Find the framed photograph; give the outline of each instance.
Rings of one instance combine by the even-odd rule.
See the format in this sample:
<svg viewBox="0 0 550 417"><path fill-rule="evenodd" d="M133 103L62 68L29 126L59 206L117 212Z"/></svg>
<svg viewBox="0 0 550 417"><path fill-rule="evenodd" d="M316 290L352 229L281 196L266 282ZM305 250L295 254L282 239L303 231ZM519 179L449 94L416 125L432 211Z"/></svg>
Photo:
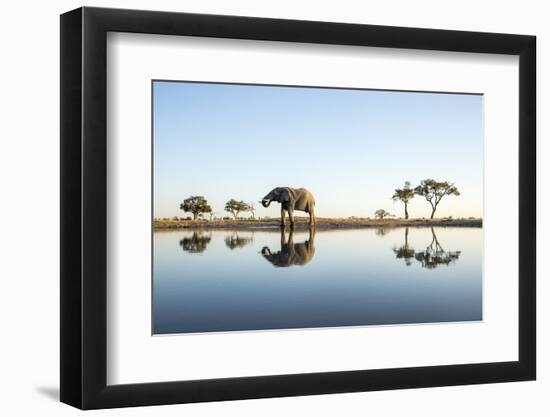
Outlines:
<svg viewBox="0 0 550 417"><path fill-rule="evenodd" d="M530 36L212 15L91 8L84 7L61 15L61 401L85 409L534 380L536 373L535 37Z"/></svg>

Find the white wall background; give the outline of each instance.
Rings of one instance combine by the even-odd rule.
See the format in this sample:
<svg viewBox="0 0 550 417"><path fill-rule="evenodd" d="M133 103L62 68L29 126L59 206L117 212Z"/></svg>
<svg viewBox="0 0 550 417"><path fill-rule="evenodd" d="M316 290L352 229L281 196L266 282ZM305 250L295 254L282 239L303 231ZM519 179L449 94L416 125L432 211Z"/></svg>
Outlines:
<svg viewBox="0 0 550 417"><path fill-rule="evenodd" d="M0 345L0 369L1 415L76 415L78 411L57 402L58 391L59 231L59 14L82 5L77 1L61 0L54 2L10 2L3 5L0 38L2 55L0 101L1 128L0 176L2 195L0 207L0 278L5 283L0 302L2 341ZM548 122L543 118L550 93L550 85L543 73L549 73L550 33L545 2L533 0L515 1L493 1L465 0L450 2L424 0L356 1L341 0L337 2L286 0L263 2L252 0L194 0L182 1L158 0L88 1L85 5L317 20L529 34L538 36L538 63L539 213L550 210L549 196L541 194L550 177L550 165L541 166L550 156L549 148L542 140L548 133ZM550 412L547 395L550 390L549 329L550 307L543 302L550 296L549 265L539 261L538 309L539 351L538 381L533 382L275 399L98 411L94 415L168 416L185 413L190 416L325 415L403 415L414 416L515 415L544 416ZM547 217L539 216L539 260L549 246L549 224Z"/></svg>

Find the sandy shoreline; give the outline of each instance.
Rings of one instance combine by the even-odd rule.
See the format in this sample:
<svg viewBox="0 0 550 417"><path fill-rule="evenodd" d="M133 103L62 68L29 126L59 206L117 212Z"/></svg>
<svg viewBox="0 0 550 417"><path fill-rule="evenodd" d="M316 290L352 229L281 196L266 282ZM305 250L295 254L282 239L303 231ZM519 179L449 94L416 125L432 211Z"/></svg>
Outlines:
<svg viewBox="0 0 550 417"><path fill-rule="evenodd" d="M407 219L386 219L382 220L370 219L337 219L317 218L316 229L342 229L365 228L384 228L407 227L482 227L482 219ZM200 228L207 229L255 230L276 229L280 227L280 219L256 220L216 220L212 221L202 220L193 221L187 220L161 220L155 219L153 225L154 231L167 230L192 229ZM309 225L306 218L297 218L295 224L295 229L307 229ZM288 219L286 226L289 227Z"/></svg>

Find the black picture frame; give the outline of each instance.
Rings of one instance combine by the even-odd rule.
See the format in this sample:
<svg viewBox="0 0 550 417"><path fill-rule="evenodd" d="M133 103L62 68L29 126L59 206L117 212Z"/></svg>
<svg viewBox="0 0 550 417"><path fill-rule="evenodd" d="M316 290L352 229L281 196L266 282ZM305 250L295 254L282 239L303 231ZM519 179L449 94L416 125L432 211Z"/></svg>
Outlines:
<svg viewBox="0 0 550 417"><path fill-rule="evenodd" d="M321 394L533 380L536 376L536 149L535 115L536 97L535 86L536 38L531 36L274 19L83 7L61 15L61 341L61 401L82 409L89 409ZM519 301L519 361L282 375L118 385L107 386L106 302L107 186L106 36L108 32L123 32L344 45L518 55L519 59Z"/></svg>

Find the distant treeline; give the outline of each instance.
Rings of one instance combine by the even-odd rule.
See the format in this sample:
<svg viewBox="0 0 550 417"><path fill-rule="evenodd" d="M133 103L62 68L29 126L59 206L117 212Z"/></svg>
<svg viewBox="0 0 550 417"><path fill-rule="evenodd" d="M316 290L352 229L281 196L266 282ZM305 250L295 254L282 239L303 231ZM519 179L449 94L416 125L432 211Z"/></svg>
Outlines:
<svg viewBox="0 0 550 417"><path fill-rule="evenodd" d="M460 193L455 185L446 181L438 181L431 179L423 179L418 186L412 187L410 182L407 180L402 188L396 188L391 198L394 202L398 201L404 203L404 218L409 219L408 205L415 196L421 196L430 204L431 210L430 220L434 218L437 208L444 196L459 196ZM172 220L196 220L207 215L211 221L215 214L212 208L204 196L191 196L180 203L180 209L192 215L184 218L173 217ZM245 201L232 198L225 203L224 211L230 213L233 219L238 219L240 213L250 213L252 218L255 219L255 206L253 202L246 203ZM377 209L374 214L376 219L383 219L387 217L394 217L396 216L383 209ZM228 216L222 219L229 220L232 218Z"/></svg>
<svg viewBox="0 0 550 417"><path fill-rule="evenodd" d="M212 219L214 215L212 208L208 203L204 196L191 196L184 200L180 205L180 209L187 213L192 213L192 220L196 220L206 214ZM231 213L234 219L237 219L240 213L245 212L250 212L253 219L255 216L255 207L253 202L247 203L241 200L237 200L232 198L226 202L224 209L227 212Z"/></svg>

